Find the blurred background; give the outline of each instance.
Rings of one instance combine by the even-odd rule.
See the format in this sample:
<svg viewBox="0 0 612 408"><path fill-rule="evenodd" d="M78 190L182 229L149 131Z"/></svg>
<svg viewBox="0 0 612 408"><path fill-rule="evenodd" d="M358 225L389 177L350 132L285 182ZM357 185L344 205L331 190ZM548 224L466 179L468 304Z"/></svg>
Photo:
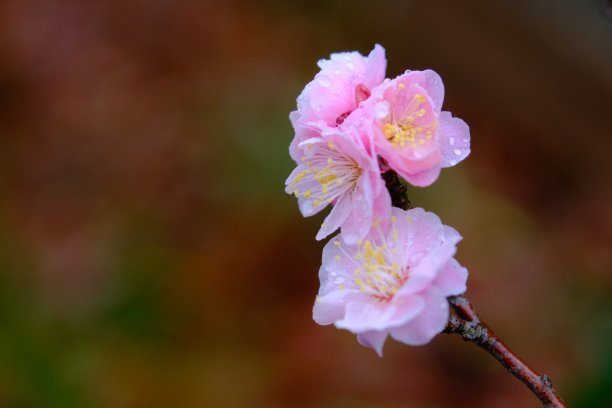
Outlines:
<svg viewBox="0 0 612 408"><path fill-rule="evenodd" d="M366 55L377 42L386 48L390 78L408 69L434 69L445 79L445 107L472 126L472 155L464 162L443 174L433 187L408 191L413 203L435 212L464 235L457 257L470 271L469 294L483 318L535 369L550 376L560 394L574 407L612 407L612 49L612 5L605 0L467 1L280 2L135 0L131 1L35 1L5 0L0 3L0 407L539 407L534 396L485 352L455 336L440 335L429 345L415 348L388 341L382 360L347 332L316 325L311 318L322 246L313 239L323 216L302 219L294 198L283 193L285 179L293 167L287 149L293 134L287 117L301 89L317 73L316 61L338 51L358 50Z"/></svg>

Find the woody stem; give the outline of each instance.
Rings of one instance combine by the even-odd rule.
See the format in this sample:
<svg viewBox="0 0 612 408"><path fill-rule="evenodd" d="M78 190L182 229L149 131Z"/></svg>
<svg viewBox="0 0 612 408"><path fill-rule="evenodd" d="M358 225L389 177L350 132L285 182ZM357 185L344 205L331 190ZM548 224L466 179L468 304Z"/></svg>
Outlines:
<svg viewBox="0 0 612 408"><path fill-rule="evenodd" d="M471 342L484 349L496 359L512 374L527 386L540 400L545 408L567 408L566 404L556 393L549 378L545 375L539 375L513 352L507 346L478 316L468 298L463 295L449 297L448 300L456 315L451 315L444 333L457 333L466 341Z"/></svg>

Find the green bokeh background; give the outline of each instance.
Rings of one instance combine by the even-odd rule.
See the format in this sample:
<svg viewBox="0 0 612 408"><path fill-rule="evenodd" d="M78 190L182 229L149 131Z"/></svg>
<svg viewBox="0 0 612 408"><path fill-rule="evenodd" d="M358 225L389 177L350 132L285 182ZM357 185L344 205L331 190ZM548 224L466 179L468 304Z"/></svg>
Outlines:
<svg viewBox="0 0 612 408"><path fill-rule="evenodd" d="M435 212L464 236L457 257L470 271L469 294L483 317L534 369L547 373L571 407L612 407L612 159L612 7L604 0L469 1L283 2L134 0L57 2L4 0L0 12L0 407L538 407L537 399L483 351L443 334L424 347L412 348L388 341L383 359L358 344L350 333L316 325L311 319L322 245L313 239L323 216L302 219L293 198L282 191L292 165L287 149L293 133L287 118L300 91L317 71L316 61L340 50L367 52L378 42L387 49L389 77L410 69L434 68L446 81L445 107L471 125L472 153L464 163L444 171L435 186L408 191L413 203Z"/></svg>

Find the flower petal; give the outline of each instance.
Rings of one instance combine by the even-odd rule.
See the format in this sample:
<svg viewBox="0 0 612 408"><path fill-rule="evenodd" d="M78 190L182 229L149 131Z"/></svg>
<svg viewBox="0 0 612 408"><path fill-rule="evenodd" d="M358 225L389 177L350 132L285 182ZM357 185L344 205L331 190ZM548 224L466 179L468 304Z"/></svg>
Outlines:
<svg viewBox="0 0 612 408"><path fill-rule="evenodd" d="M437 107L439 111L443 103L445 90L441 77L433 70L426 70L422 71L409 71L405 76L407 81L419 83L417 84L426 90L429 96Z"/></svg>
<svg viewBox="0 0 612 408"><path fill-rule="evenodd" d="M442 156L442 167L450 167L455 165L460 162L468 156L470 152L470 133L468 125L462 120L451 115L450 112L441 112L439 120L439 131Z"/></svg>
<svg viewBox="0 0 612 408"><path fill-rule="evenodd" d="M466 283L468 274L467 269L462 267L453 257L439 272L433 283L442 293L446 297L453 295L458 295L466 291Z"/></svg>
<svg viewBox="0 0 612 408"><path fill-rule="evenodd" d="M348 330L354 333L360 333L365 331L378 330L383 330L401 325L408 321L421 312L425 306L425 303L421 296L417 295L399 297L388 303L375 300L369 297L364 297L365 301L355 301L347 303L344 317L335 323L336 327Z"/></svg>
<svg viewBox="0 0 612 408"><path fill-rule="evenodd" d="M441 332L447 324L449 313L449 307L448 302L441 292L436 287L430 287L423 295L425 302L425 306L420 314L402 326L391 329L390 333L393 338L408 345L422 345L428 343L433 337Z"/></svg>
<svg viewBox="0 0 612 408"><path fill-rule="evenodd" d="M432 184L436 181L439 176L441 168L437 166L413 174L407 173L402 172L401 174L404 178L407 181L411 184L418 187L426 187Z"/></svg>
<svg viewBox="0 0 612 408"><path fill-rule="evenodd" d="M350 194L344 193L338 200L333 207L331 211L325 219L321 227L316 236L316 240L322 240L335 231L344 223L351 212L352 208L350 198Z"/></svg>
<svg viewBox="0 0 612 408"><path fill-rule="evenodd" d="M360 344L364 346L373 348L380 357L383 355L382 350L385 342L388 335L388 331L370 331L366 332L357 334L357 339Z"/></svg>

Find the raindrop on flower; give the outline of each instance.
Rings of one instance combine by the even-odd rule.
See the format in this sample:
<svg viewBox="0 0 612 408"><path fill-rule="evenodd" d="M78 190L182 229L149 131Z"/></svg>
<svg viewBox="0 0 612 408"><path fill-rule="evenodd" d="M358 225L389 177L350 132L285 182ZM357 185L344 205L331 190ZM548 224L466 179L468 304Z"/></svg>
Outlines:
<svg viewBox="0 0 612 408"><path fill-rule="evenodd" d="M345 278L341 277L336 277L334 280L334 284L338 285L343 283L345 282Z"/></svg>
<svg viewBox="0 0 612 408"><path fill-rule="evenodd" d="M317 78L317 83L321 86L325 88L327 88L331 86L332 84L332 82L330 78L324 75L318 75Z"/></svg>

